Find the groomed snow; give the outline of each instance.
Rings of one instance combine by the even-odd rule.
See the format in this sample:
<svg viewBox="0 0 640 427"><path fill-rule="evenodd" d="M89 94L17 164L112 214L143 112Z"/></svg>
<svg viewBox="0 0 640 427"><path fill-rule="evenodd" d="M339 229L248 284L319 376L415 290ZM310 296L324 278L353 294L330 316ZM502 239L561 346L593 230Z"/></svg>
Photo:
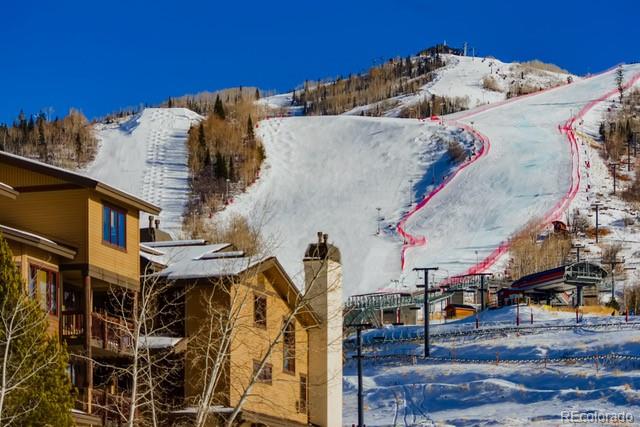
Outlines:
<svg viewBox="0 0 640 427"><path fill-rule="evenodd" d="M87 167L86 171L88 175L131 193L161 207L161 227L175 233L181 229L182 217L190 193L189 184L188 155L186 142L190 126L202 120L201 116L185 108L149 108L119 124L111 125L97 124L96 131L100 146L95 161ZM146 227L146 220L142 219L141 225Z"/></svg>
<svg viewBox="0 0 640 427"><path fill-rule="evenodd" d="M510 425L560 425L562 411L630 412L638 420L640 377L637 361L596 361L594 355L637 355L640 350L636 329L622 330L614 326L596 329L589 326L596 323L624 323L624 317L591 317L579 328L568 330L547 330L541 333L521 335L512 331L486 337L478 336L450 337L445 340L432 338L431 356L488 361L484 363L424 362L393 361L382 359L364 360L364 384L365 425L376 426L450 425L461 426ZM353 359L348 359L344 372L344 426L357 421L357 372ZM530 310L534 312L534 325L570 326L576 323L571 313L554 313L535 307L520 306L521 321L528 323ZM380 344L365 347L365 356L392 354L422 355L422 342ZM504 321L509 318L514 327L515 307L486 312L483 321ZM507 363L503 361L562 358L589 357L584 361L537 363ZM394 330L413 327L390 327L382 331L369 331L368 335L398 336ZM459 328L461 321L439 326L437 332Z"/></svg>
<svg viewBox="0 0 640 427"><path fill-rule="evenodd" d="M262 231L270 247L297 282L301 283L302 258L307 245L315 240L316 231L324 231L340 249L344 260L345 296L385 286L400 275L400 250L402 243L395 234L395 225L410 203L410 180L413 179L414 188L426 189L433 179L439 182L452 165L444 156L447 141L453 138L452 132L469 145L471 138L457 129L444 128L436 124L402 119L378 119L344 116L331 117L306 117L268 120L260 123L259 132L265 145L267 157L258 181L215 219L222 220L236 214L246 215ZM382 234L377 236L377 208L380 208ZM424 182L420 182L432 165L432 171Z"/></svg>

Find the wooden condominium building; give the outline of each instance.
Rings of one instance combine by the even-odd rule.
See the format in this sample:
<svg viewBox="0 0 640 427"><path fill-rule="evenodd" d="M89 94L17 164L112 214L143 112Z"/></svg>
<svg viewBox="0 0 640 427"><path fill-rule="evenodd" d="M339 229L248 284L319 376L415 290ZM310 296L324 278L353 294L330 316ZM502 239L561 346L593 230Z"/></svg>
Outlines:
<svg viewBox="0 0 640 427"><path fill-rule="evenodd" d="M179 309L167 335L147 337L146 341L175 354L180 374L171 391L178 405L165 423L194 420L205 389L207 367L201 339L203 327L216 314L232 312L236 314L230 341L210 405L208 425L218 425L242 399L243 405L237 419L241 426L342 426L342 279L339 251L327 242L326 236L308 247L303 259L306 294L301 293L274 257L251 258L227 244L209 244L203 241L157 241L164 233L152 230L152 221L143 235L156 241L140 244L140 213L159 215L160 208L92 178L0 151L0 234L7 240L24 279L26 291L49 313L50 331L66 343L71 354L69 372L78 395L74 416L79 426L118 425L126 415L129 381L116 373L113 367L127 368L132 362L132 313L137 310L142 281L151 279L166 282L181 295ZM244 393L251 382L250 393Z"/></svg>
<svg viewBox="0 0 640 427"><path fill-rule="evenodd" d="M128 335L114 325L123 322L122 313L114 312L114 305L109 301L117 291L133 293L138 291L140 285L139 232L140 212L159 214L159 208L138 198L88 177L0 151L0 230L7 241L22 272L29 294L38 299L49 314L51 333L57 333L68 346L71 356L70 373L72 381L78 391L77 411L73 413L78 424L101 425L108 417L106 408L117 406L124 397L120 390L126 388L126 384L114 384L112 374L93 361L108 361L105 365L126 364L132 346Z"/></svg>
<svg viewBox="0 0 640 427"><path fill-rule="evenodd" d="M241 426L326 426L341 425L342 363L341 270L338 250L323 242L319 244L325 251L307 252L304 259L307 293L303 296L275 257L251 257L227 244L208 244L202 240L150 242L142 244L141 255L149 270L155 271L149 276L166 282L181 290L184 321L175 323L172 340L164 339L165 345L175 347L182 355L183 383L178 388L183 405L172 413L171 422L188 424L197 417L200 402L209 402L208 425L216 425L225 420L242 399L246 399L236 419ZM206 394L212 383L211 370L206 367L216 364L215 357L206 359L203 354L208 346L218 350L227 338L228 346L220 379L214 382L213 394ZM233 326L224 338L224 322L232 322ZM225 321L209 323L203 320L214 316ZM329 308L337 314L331 318L325 314Z"/></svg>

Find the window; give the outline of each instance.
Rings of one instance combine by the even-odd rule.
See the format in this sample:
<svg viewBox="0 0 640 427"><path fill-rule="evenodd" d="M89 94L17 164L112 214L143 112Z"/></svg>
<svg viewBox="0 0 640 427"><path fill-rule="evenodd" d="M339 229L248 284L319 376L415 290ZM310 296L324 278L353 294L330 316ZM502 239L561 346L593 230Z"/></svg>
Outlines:
<svg viewBox="0 0 640 427"><path fill-rule="evenodd" d="M267 302L266 297L255 294L254 297L254 324L259 327L266 328L267 320Z"/></svg>
<svg viewBox="0 0 640 427"><path fill-rule="evenodd" d="M295 364L296 360L295 347L295 323L292 319L284 328L283 337L283 371L290 373L295 373Z"/></svg>
<svg viewBox="0 0 640 427"><path fill-rule="evenodd" d="M117 209L109 206L103 206L103 242L122 248L126 248L126 213L122 210Z"/></svg>
<svg viewBox="0 0 640 427"><path fill-rule="evenodd" d="M301 375L300 378L299 391L298 412L303 413L307 413L308 401L307 397L308 395L307 378L305 375Z"/></svg>
<svg viewBox="0 0 640 427"><path fill-rule="evenodd" d="M39 302L42 308L49 313L53 315L58 315L58 273L34 266L30 266L29 273L29 281L28 290L29 296Z"/></svg>
<svg viewBox="0 0 640 427"><path fill-rule="evenodd" d="M261 362L254 360L253 363L253 371L254 377L258 373L256 377L256 381L261 383L272 384L272 365L267 363L259 373L257 372L259 371Z"/></svg>

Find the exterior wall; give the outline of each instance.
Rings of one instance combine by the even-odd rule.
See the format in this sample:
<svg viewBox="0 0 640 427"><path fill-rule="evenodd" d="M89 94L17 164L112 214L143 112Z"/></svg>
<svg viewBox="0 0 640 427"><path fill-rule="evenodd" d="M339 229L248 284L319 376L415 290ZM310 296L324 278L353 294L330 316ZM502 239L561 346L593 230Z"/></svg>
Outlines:
<svg viewBox="0 0 640 427"><path fill-rule="evenodd" d="M309 304L318 315L321 322L321 327L310 330L309 339L309 403L310 422L321 427L342 426L342 411L335 408L342 408L342 333L343 329L342 306L342 269L339 263L329 260L304 260L306 286Z"/></svg>
<svg viewBox="0 0 640 427"><path fill-rule="evenodd" d="M89 196L89 190L84 189L56 191L23 193L15 200L0 197L0 223L12 227L34 232L67 243L77 249L77 255L70 263L87 263L87 200Z"/></svg>
<svg viewBox="0 0 640 427"><path fill-rule="evenodd" d="M214 292L214 287L206 284L199 285L189 285L185 298L185 334L188 338L196 336L204 321L208 316L208 312L206 304L211 297L211 293ZM193 364L194 353L202 354L196 342L190 342L187 346L184 383L185 397L187 401L191 401L202 392L203 384L203 368L198 364ZM228 383L226 374L228 371L228 365L224 369L225 374L220 381L217 387L216 394L222 398L221 405L228 405ZM214 299L222 307L227 307L229 299L227 292L219 291Z"/></svg>
<svg viewBox="0 0 640 427"><path fill-rule="evenodd" d="M235 286L233 296L236 307L239 311L240 324L237 329L231 352L230 381L232 386L230 392L230 402L232 407L238 403L253 373L253 360L260 361L281 330L284 319L291 311L286 302L281 298L268 278L260 272L256 277L247 278L245 286ZM303 424L307 423L307 411L299 412L297 406L300 396L300 375L308 376L308 332L299 321L295 319L295 350L296 354L295 373L284 372L284 348L282 339L278 340L268 361L272 366L272 384L260 383L254 384L251 395L243 406L244 410L289 420ZM254 306L254 297L256 293L267 298L267 324L265 329L254 326L253 314Z"/></svg>
<svg viewBox="0 0 640 427"><path fill-rule="evenodd" d="M101 197L93 191L88 201L88 246L90 263L95 266L126 277L133 280L139 280L140 269L139 242L140 235L139 226L139 211L135 209L128 209L120 204ZM111 205L127 211L126 220L126 249L121 249L103 242L103 206L105 202Z"/></svg>
<svg viewBox="0 0 640 427"><path fill-rule="evenodd" d="M24 186L54 185L66 183L62 180L46 175L34 172L11 165L3 164L0 170L0 181L14 188Z"/></svg>
<svg viewBox="0 0 640 427"><path fill-rule="evenodd" d="M32 265L41 267L51 271L59 273L59 261L57 256L50 254L45 251L26 245L8 240L9 247L13 255L14 261L20 267L20 271L23 281L24 289L25 293L28 292L27 285L29 278L29 266ZM50 315L48 317L49 323L48 332L52 335L59 335L59 316ZM61 312L61 287L62 279L59 275L58 282L58 292L57 299L59 312Z"/></svg>

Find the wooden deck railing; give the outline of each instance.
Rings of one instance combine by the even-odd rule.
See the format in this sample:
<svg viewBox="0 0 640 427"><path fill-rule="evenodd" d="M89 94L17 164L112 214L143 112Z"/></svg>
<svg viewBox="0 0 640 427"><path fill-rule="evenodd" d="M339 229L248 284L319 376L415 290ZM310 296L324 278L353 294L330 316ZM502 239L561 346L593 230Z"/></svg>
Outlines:
<svg viewBox="0 0 640 427"><path fill-rule="evenodd" d="M98 388L91 389L91 406L90 413L101 418L104 426L123 426L129 415L131 401L130 397L123 393L117 394L113 394ZM78 392L75 408L89 413L88 396L87 389L80 388Z"/></svg>
<svg viewBox="0 0 640 427"><path fill-rule="evenodd" d="M130 352L133 347L130 331L133 331L133 323L127 320L101 313L93 312L91 315L91 339L92 345L111 351L118 352ZM85 336L85 316L83 312L73 311L67 311L62 313L62 338L68 341L72 341L80 339Z"/></svg>

